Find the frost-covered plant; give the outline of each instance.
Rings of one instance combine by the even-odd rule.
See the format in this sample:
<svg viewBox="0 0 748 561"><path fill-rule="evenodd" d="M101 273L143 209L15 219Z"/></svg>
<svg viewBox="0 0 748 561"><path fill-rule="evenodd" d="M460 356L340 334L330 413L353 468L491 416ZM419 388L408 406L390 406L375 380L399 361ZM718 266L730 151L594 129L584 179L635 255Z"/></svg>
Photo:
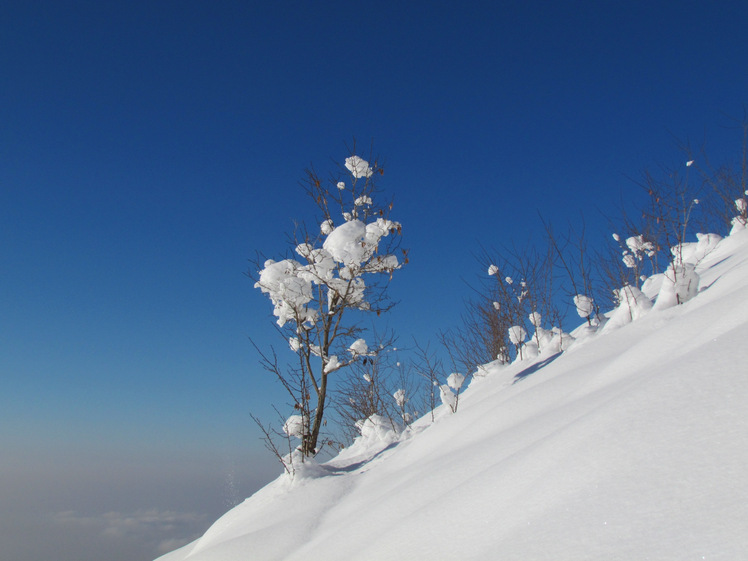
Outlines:
<svg viewBox="0 0 748 561"><path fill-rule="evenodd" d="M485 254L480 258L488 274L478 292L482 295L480 299L469 301L460 329L450 332L454 347L466 350L460 355L459 368L472 372L482 364L496 360L502 363L508 363L518 356L520 348L509 341L509 329L516 326L540 336L540 321L543 317L548 323L560 325L562 318L555 297L556 286L555 281L558 277L554 272L554 248L550 245L540 252L531 247L520 249L506 249L499 255ZM526 351L532 353L532 349L525 346L522 350L522 358L526 358ZM538 340L528 342L533 349L538 347Z"/></svg>
<svg viewBox="0 0 748 561"><path fill-rule="evenodd" d="M515 346L517 350L517 354L520 360L524 359L522 351L527 334L526 330L522 326L516 325L512 326L508 329L508 336L511 343Z"/></svg>
<svg viewBox="0 0 748 561"><path fill-rule="evenodd" d="M391 418L382 416L377 414L373 414L367 418L356 422L356 427L362 438L368 445L380 443L389 444L397 440L402 431L402 426Z"/></svg>
<svg viewBox="0 0 748 561"><path fill-rule="evenodd" d="M386 287L394 272L407 262L406 251L399 258L396 252L401 225L388 217L392 205L377 204L374 179L382 173L382 168L353 154L344 161L347 177L325 182L312 170L307 172L306 192L321 213L313 230L300 228L295 232L292 247L296 256L280 260L266 259L256 274L250 274L256 281L254 286L266 294L271 301L278 326L288 339L291 350L297 355L298 366L290 370L280 368L275 357L261 351L264 366L278 377L290 395L303 423L301 434L301 452L306 457L316 455L330 392L329 385L338 371L358 361L366 361L371 357L361 325L362 314L372 313L378 316L393 306L386 296Z"/></svg>
<svg viewBox="0 0 748 561"><path fill-rule="evenodd" d="M740 229L745 228L748 224L748 204L745 198L741 197L734 201L735 208L737 209L738 213L732 220L732 225L734 229ZM748 195L748 190L743 194Z"/></svg>
<svg viewBox="0 0 748 561"><path fill-rule="evenodd" d="M703 213L693 214L701 205L700 194L701 188L690 179L696 168L693 157L675 168L663 168L657 173L645 171L639 185L646 192L646 203L636 208L636 220L630 220L624 215L624 230L630 233L625 242L625 247L616 234L614 236L622 250L625 267L615 285L609 287L614 290L626 285L639 286L648 276L662 272L663 268L662 264L670 261L669 249L674 248L678 251L683 247L688 236L692 231L694 220L697 226L704 220ZM671 275L677 276L681 272L677 269L670 269ZM676 261L682 260L681 255L675 255ZM649 269L644 268L646 256Z"/></svg>
<svg viewBox="0 0 748 561"><path fill-rule="evenodd" d="M691 299L698 293L700 278L696 270L696 265L718 245L722 238L718 235L696 233L697 242L691 242L685 243L671 249L673 260L663 275L661 287L655 302L654 309L662 309L681 304Z"/></svg>
<svg viewBox="0 0 748 561"><path fill-rule="evenodd" d="M425 391L422 395L423 399L423 409L430 412L432 422L435 420L434 411L437 405L437 392L440 388L439 380L442 376L444 371L443 363L442 359L437 352L433 351L428 344L424 346L414 340L415 355L410 365L410 369L425 383Z"/></svg>
<svg viewBox="0 0 748 561"><path fill-rule="evenodd" d="M638 319L645 314L652 308L652 304L648 297L636 286L628 285L614 291L614 296L616 300L617 306L609 315L608 319L603 326L603 332L618 328Z"/></svg>
<svg viewBox="0 0 748 561"><path fill-rule="evenodd" d="M695 270L695 265L687 262L678 262L674 260L665 272L663 276L663 282L654 305L654 309L663 309L684 303L694 297L698 292L700 278L698 274Z"/></svg>
<svg viewBox="0 0 748 561"><path fill-rule="evenodd" d="M586 319L591 326L591 317L594 313L594 302L592 298L586 295L578 294L573 297L574 304L579 317Z"/></svg>
<svg viewBox="0 0 748 561"><path fill-rule="evenodd" d="M457 411L459 403L459 397L460 391L465 380L465 376L459 373L452 373L447 378L447 383L440 386L440 392L442 403L450 408L453 414Z"/></svg>
<svg viewBox="0 0 748 561"><path fill-rule="evenodd" d="M646 257L651 265L650 274L655 272L655 266L654 262L657 252L657 248L654 242L646 239L644 235L640 234L627 237L624 243L616 232L611 235L619 246L621 251L621 261L628 272L621 281L638 287L648 277L644 273L644 259Z"/></svg>
<svg viewBox="0 0 748 561"><path fill-rule="evenodd" d="M343 435L349 439L355 438L359 432L355 427L358 422L375 414L390 419L395 423L408 425L417 415L417 398L420 388L419 381L412 370L404 367L397 359L398 350L393 340L375 333L372 348L361 345L351 345L359 352L367 353L336 375L336 385L332 397L336 420Z"/></svg>
<svg viewBox="0 0 748 561"><path fill-rule="evenodd" d="M393 397L399 409L404 412L405 405L407 401L406 393L404 389L400 388L393 393Z"/></svg>

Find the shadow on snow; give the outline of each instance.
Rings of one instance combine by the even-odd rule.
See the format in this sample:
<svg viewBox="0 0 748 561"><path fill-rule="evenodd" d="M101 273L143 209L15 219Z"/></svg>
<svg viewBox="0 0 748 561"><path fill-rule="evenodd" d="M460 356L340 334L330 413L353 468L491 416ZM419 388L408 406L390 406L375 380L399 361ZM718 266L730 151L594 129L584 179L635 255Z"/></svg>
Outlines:
<svg viewBox="0 0 748 561"><path fill-rule="evenodd" d="M522 380L546 366L558 358L562 354L563 353L559 352L539 362L533 364L515 375L513 383L516 383Z"/></svg>

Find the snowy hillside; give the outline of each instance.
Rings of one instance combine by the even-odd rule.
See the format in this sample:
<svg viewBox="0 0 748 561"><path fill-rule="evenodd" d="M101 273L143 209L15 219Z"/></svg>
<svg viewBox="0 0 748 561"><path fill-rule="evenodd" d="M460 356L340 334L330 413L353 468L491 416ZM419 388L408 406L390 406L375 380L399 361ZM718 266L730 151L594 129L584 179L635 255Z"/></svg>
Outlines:
<svg viewBox="0 0 748 561"><path fill-rule="evenodd" d="M487 365L460 397L459 410L454 414L440 406L434 424L428 415L395 443L388 440L393 434L369 434L326 465L316 466L292 481L281 476L218 520L199 540L163 557L159 561L310 560L576 560L748 560L748 230L741 230L724 239L695 267L700 277L699 295L681 306L637 310L642 317L629 324L618 314L596 332L584 326L572 333L577 339L568 351L505 366ZM656 291L657 278L647 285Z"/></svg>

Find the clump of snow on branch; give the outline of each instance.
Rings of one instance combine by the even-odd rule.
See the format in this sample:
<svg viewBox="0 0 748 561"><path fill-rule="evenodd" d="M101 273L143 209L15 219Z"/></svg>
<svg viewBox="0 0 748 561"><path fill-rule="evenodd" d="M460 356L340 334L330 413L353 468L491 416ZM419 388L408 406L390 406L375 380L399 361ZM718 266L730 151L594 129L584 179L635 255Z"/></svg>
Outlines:
<svg viewBox="0 0 748 561"><path fill-rule="evenodd" d="M368 347L366 341L363 339L359 339L352 343L348 349L348 350L352 355L357 356L366 356L368 353Z"/></svg>
<svg viewBox="0 0 748 561"><path fill-rule="evenodd" d="M529 320L530 322L536 329L541 326L542 322L542 318L540 314L537 312L532 312L529 316Z"/></svg>
<svg viewBox="0 0 748 561"><path fill-rule="evenodd" d="M302 415L291 415L286 421L283 426L284 433L290 437L302 438L305 430L305 426L304 419Z"/></svg>
<svg viewBox="0 0 748 561"><path fill-rule="evenodd" d="M509 328L508 331L509 338L512 344L516 345L520 345L527 337L527 333L525 329L520 326L516 325Z"/></svg>
<svg viewBox="0 0 748 561"><path fill-rule="evenodd" d="M323 235L328 235L333 231L334 227L333 221L329 219L325 221L320 225L320 230Z"/></svg>
<svg viewBox="0 0 748 561"><path fill-rule="evenodd" d="M511 343L514 344L517 349L517 356L521 361L523 358L523 350L524 342L527 336L526 330L522 326L517 325L511 326L508 330L508 336Z"/></svg>
<svg viewBox="0 0 748 561"><path fill-rule="evenodd" d="M573 297L573 301L577 311L578 315L582 318L587 318L593 314L594 310L594 302L592 298L585 295L579 294Z"/></svg>
<svg viewBox="0 0 748 561"><path fill-rule="evenodd" d="M460 390L465 379L465 375L458 373L453 373L448 376L447 381L448 386L452 389L456 391Z"/></svg>
<svg viewBox="0 0 748 561"><path fill-rule="evenodd" d="M655 248L653 242L645 241L642 235L628 237L625 242L628 249L624 249L622 260L627 268L635 269L644 256L651 257L655 254ZM614 237L617 241L621 240L614 233Z"/></svg>
<svg viewBox="0 0 748 561"><path fill-rule="evenodd" d="M493 276L499 273L499 268L495 265L490 265L488 268L488 274L489 276Z"/></svg>
<svg viewBox="0 0 748 561"><path fill-rule="evenodd" d="M328 358L327 363L324 368L324 373L329 373L339 369L344 365L340 362L337 356L333 355Z"/></svg>
<svg viewBox="0 0 748 561"><path fill-rule="evenodd" d="M406 397L406 393L404 389L399 389L392 395L398 407L403 409L407 400Z"/></svg>
<svg viewBox="0 0 748 561"><path fill-rule="evenodd" d="M370 166L368 162L356 155L346 158L345 162L345 166L351 173L354 178L368 178L373 174L373 170Z"/></svg>
<svg viewBox="0 0 748 561"><path fill-rule="evenodd" d="M267 260L255 286L269 295L274 306L274 314L278 319L278 323L281 327L291 320L296 320L298 324L315 316L314 310L305 307L313 298L311 283L300 277L299 273L303 268L302 264L290 259L286 259L279 262Z"/></svg>
<svg viewBox="0 0 748 561"><path fill-rule="evenodd" d="M342 278L348 279L364 272L389 272L400 267L396 257L392 255L374 257L381 239L400 228L400 224L380 217L374 222L366 224L356 219L347 222L333 229L328 235L323 244L323 248L332 258L337 263L343 265L340 274Z"/></svg>
<svg viewBox="0 0 748 561"><path fill-rule="evenodd" d="M629 253L624 253L622 260L625 266L628 268L632 269L636 267L637 263L635 256Z"/></svg>
<svg viewBox="0 0 748 561"><path fill-rule="evenodd" d="M635 254L645 254L648 256L652 256L654 253L654 246L650 241L645 241L642 235L638 235L627 238L626 243L627 247Z"/></svg>

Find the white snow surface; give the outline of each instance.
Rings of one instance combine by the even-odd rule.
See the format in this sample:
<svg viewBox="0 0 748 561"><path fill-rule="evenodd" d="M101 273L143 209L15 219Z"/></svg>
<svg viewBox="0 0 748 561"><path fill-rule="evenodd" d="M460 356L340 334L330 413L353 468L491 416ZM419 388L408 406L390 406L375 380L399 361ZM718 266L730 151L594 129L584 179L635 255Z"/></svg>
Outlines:
<svg viewBox="0 0 748 561"><path fill-rule="evenodd" d="M748 230L741 228L723 240L698 263L699 294L684 304L659 310L641 304L638 290L625 311L636 312L636 319L600 331L585 323L572 333L577 339L562 353L504 365L488 363L461 394L459 410L453 415L444 405L423 418L395 438L396 432L383 434L384 424L372 424L371 432L326 464L310 463L292 480L284 474L223 516L199 540L164 556L159 561L310 560L343 561L386 560L615 560L738 560L748 556Z"/></svg>

